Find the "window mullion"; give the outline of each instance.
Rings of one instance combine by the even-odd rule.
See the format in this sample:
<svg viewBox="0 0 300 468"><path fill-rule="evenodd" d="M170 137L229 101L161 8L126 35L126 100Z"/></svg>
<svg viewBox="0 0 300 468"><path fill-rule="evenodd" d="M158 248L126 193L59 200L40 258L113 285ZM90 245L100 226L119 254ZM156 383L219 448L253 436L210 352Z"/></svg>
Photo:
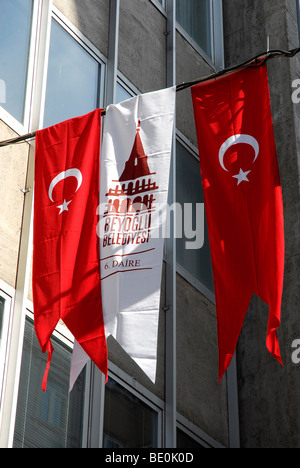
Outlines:
<svg viewBox="0 0 300 468"><path fill-rule="evenodd" d="M165 366L165 399L164 442L165 448L176 448L176 426L177 404L176 400L177 396L176 389L176 243L175 232L176 220L174 211L173 220L170 227L170 238L166 240L166 332L165 345L166 349ZM167 37L167 86L174 86L176 83L176 3L172 0L167 0L166 4L167 10L167 29L169 33ZM175 132L173 132L173 143L170 173L169 194L168 202L171 207L176 201L176 155Z"/></svg>
<svg viewBox="0 0 300 468"><path fill-rule="evenodd" d="M50 42L51 22L52 0L44 0L42 3L42 7L40 11L39 20L37 51L37 65L34 78L34 84L33 101L31 118L30 129L31 131L35 131L41 128L42 118L44 111L46 84L46 80L48 65L48 61Z"/></svg>

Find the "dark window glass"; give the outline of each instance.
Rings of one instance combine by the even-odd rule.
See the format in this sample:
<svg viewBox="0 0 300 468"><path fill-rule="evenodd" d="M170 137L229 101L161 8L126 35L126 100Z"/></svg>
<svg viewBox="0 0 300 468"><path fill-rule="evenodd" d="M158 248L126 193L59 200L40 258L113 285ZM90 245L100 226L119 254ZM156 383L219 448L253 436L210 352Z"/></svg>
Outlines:
<svg viewBox="0 0 300 468"><path fill-rule="evenodd" d="M104 448L156 448L158 441L158 413L110 378L106 386L105 395L104 430L104 437L103 444Z"/></svg>

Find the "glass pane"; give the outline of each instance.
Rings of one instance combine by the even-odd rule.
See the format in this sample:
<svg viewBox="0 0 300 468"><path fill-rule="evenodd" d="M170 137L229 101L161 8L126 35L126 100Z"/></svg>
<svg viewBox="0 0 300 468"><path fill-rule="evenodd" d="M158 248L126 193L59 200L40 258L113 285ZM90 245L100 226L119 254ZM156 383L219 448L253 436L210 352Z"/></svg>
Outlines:
<svg viewBox="0 0 300 468"><path fill-rule="evenodd" d="M210 6L210 0L176 0L176 18L179 24L196 43L205 51L207 55L212 56L211 39L211 29Z"/></svg>
<svg viewBox="0 0 300 468"><path fill-rule="evenodd" d="M29 47L32 16L32 0L0 0L0 66L0 105L15 118L20 122L23 122L28 64Z"/></svg>
<svg viewBox="0 0 300 468"><path fill-rule="evenodd" d="M82 115L92 111L98 106L99 72L100 64L70 35L54 20L52 20L51 36L49 58L44 123L44 128L68 119Z"/></svg>
<svg viewBox="0 0 300 468"><path fill-rule="evenodd" d="M191 227L192 225L194 230L196 230L196 203L204 203L199 162L177 141L176 149L177 193L177 202L181 204L182 208L182 216L186 215L184 208L184 203L188 203L193 205L193 220L188 220ZM185 243L190 240L183 235L182 239L177 239L176 243L177 255L177 261L180 265L197 279L210 290L213 291L213 279L210 252L206 220L205 218L204 233L204 244L202 248L195 250L186 249ZM203 229L202 225L197 227Z"/></svg>
<svg viewBox="0 0 300 468"><path fill-rule="evenodd" d="M103 444L104 448L156 448L158 441L158 414L152 409L110 378L106 385L105 394L104 429L104 437Z"/></svg>
<svg viewBox="0 0 300 468"><path fill-rule="evenodd" d="M47 356L41 352L32 321L27 318L26 323L22 358L22 362L14 440L14 448L81 448L84 392L84 372L79 376L71 393L69 393L69 377L71 361L71 350L63 345L59 340L53 339L54 350L49 373L46 393L43 392L41 386L46 364Z"/></svg>

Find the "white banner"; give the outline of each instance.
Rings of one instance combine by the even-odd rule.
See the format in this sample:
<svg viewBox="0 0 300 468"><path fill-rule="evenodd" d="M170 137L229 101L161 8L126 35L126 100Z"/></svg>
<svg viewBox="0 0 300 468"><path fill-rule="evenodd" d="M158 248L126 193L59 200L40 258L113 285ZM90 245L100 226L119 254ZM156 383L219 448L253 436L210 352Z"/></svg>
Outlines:
<svg viewBox="0 0 300 468"><path fill-rule="evenodd" d="M137 96L120 104L108 106L104 120L103 139L100 161L100 196L98 232L100 245L102 301L106 336L112 335L124 349L136 362L154 383L156 374L157 340L164 238L163 229L166 219L166 215L175 106L176 87ZM73 362L72 369L77 365Z"/></svg>

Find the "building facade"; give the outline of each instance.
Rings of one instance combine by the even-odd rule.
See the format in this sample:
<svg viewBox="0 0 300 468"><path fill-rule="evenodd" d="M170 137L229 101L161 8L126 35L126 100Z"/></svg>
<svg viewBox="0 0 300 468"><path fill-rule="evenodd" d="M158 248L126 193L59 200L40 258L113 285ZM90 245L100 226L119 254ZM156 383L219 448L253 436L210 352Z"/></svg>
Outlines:
<svg viewBox="0 0 300 468"><path fill-rule="evenodd" d="M201 233L191 227L178 237L171 225L169 238L165 242L158 341L157 379L154 385L111 336L108 340L109 362L109 382L105 385L101 373L89 362L69 394L69 379L73 339L63 323L59 324L54 335L55 347L45 395L40 388L47 358L41 352L34 332L31 280L34 168L34 139L0 148L0 447L64 448L95 447L120 448L240 448L300 448L300 438L300 321L298 313L300 260L300 105L297 100L300 75L300 57L289 60L282 58L268 64L272 111L285 208L286 264L281 326L279 336L284 365L282 369L265 349L268 309L257 297L252 298L234 359L220 386L218 379L217 330L212 272L207 231L204 225L204 243L197 244ZM190 81L242 62L269 49L291 50L299 46L299 0L16 0L12 2L0 0L0 129L2 141L40 129L135 95ZM197 145L190 89L177 93L176 114L169 197L170 204L192 203L195 209L192 214L196 218L196 203L203 203ZM151 175L144 166L145 186L127 187L128 172L135 170L129 161L119 185L111 188L112 203L128 202L134 191L141 192L151 209Z"/></svg>

